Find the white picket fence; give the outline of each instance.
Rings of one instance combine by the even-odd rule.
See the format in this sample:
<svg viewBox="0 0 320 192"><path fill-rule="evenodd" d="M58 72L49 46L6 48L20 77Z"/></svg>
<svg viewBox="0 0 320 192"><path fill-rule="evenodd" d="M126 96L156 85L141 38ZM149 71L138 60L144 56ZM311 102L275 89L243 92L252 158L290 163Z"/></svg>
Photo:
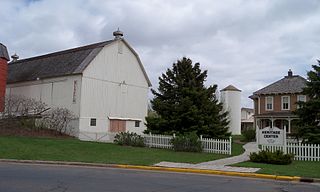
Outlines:
<svg viewBox="0 0 320 192"><path fill-rule="evenodd" d="M114 140L114 136L115 138L116 133L104 132L89 132L81 131L80 133L79 131L79 136L78 136L80 140L85 141L103 142L112 143Z"/></svg>
<svg viewBox="0 0 320 192"><path fill-rule="evenodd" d="M149 147L156 148L160 148L171 149L172 148L172 144L170 144L171 139L175 136L165 135L160 135L146 134L144 135L143 135L145 143L146 146Z"/></svg>
<svg viewBox="0 0 320 192"><path fill-rule="evenodd" d="M221 139L203 138L201 135L200 139L202 143L204 153L205 152L210 153L227 154L231 155L232 144L232 140L230 136L229 139ZM162 135L147 134L143 135L145 142L146 146L156 148L161 148L172 149L173 145L170 143L171 139L176 135L171 136L169 135Z"/></svg>
<svg viewBox="0 0 320 192"><path fill-rule="evenodd" d="M268 150L273 152L278 150L282 151L286 154L294 154L294 158L295 160L308 161L320 161L320 145L314 144L301 144L301 142L297 142L299 143L288 143L285 145L284 146L280 145L261 145L262 148L260 149L264 150Z"/></svg>

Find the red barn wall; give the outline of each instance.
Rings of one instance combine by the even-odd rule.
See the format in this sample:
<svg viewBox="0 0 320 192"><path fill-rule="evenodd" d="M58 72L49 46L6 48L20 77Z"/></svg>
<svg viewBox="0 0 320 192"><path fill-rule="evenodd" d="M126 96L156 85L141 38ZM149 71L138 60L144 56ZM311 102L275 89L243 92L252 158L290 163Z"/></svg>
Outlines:
<svg viewBox="0 0 320 192"><path fill-rule="evenodd" d="M7 76L7 72L8 68L7 61L9 61L9 58L6 46L4 46L1 42L0 45L0 112L3 112L4 108L4 101L6 88Z"/></svg>

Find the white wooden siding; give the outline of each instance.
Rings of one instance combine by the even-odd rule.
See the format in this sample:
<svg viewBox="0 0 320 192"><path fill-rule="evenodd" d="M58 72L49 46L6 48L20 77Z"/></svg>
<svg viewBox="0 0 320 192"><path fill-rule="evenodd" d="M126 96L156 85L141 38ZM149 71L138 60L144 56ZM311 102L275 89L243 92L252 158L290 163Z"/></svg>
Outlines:
<svg viewBox="0 0 320 192"><path fill-rule="evenodd" d="M140 86L148 89L148 84L146 80L142 70L136 57L131 51L122 41L118 41L118 42L107 45L103 48L100 52L87 67L84 71L83 74L84 77L89 77L97 79L102 80L119 83L125 80L128 85ZM118 44L116 43L121 43L123 48L123 53L121 54L118 53Z"/></svg>
<svg viewBox="0 0 320 192"><path fill-rule="evenodd" d="M81 92L80 131L87 132L108 132L110 123L108 117L131 118L144 120L147 113L148 90L149 90L147 81L136 57L131 51L123 42L119 41L103 48L83 72ZM126 130L141 133L145 129L144 122L141 122L139 128L134 127L134 121L126 121ZM97 126L89 126L90 118L97 118ZM122 53L118 53L118 43L122 43Z"/></svg>
<svg viewBox="0 0 320 192"><path fill-rule="evenodd" d="M47 79L43 80L20 83L8 84L6 90L6 96L15 95L21 95L38 100L42 101L48 105L48 107L65 107L71 110L75 115L79 116L80 112L80 102L72 103L73 89L73 84L76 79L77 81L77 87L78 87L77 91L80 92L81 76L77 75L75 76L70 76L54 78ZM80 100L80 94L77 94L77 100Z"/></svg>
<svg viewBox="0 0 320 192"><path fill-rule="evenodd" d="M42 80L25 82L21 83L8 84L6 90L6 96L10 98L10 95L22 95L29 98L33 98L37 100L40 100L48 105L48 107L62 107L70 109L78 118L80 115L80 101L81 75L76 75L74 76L69 76L53 78L46 79ZM73 91L74 81L77 81L77 86L76 90L77 102L73 104ZM79 124L78 120L76 120L72 123L75 128L75 135L78 131Z"/></svg>

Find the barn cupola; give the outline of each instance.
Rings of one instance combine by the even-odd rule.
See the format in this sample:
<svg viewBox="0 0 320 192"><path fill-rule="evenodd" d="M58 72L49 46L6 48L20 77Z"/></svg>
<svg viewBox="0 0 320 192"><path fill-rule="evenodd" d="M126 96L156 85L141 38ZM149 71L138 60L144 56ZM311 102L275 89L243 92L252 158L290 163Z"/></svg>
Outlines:
<svg viewBox="0 0 320 192"><path fill-rule="evenodd" d="M114 35L115 39L122 39L123 37L123 32L119 30L119 27L118 30L113 32L113 37Z"/></svg>
<svg viewBox="0 0 320 192"><path fill-rule="evenodd" d="M4 46L1 42L0 45L0 112L3 112L4 108L4 100L6 87L7 75L8 65L7 67L7 62L10 60L9 57L6 46Z"/></svg>
<svg viewBox="0 0 320 192"><path fill-rule="evenodd" d="M12 62L14 62L18 60L19 58L19 57L15 52L15 54L11 56L12 60Z"/></svg>

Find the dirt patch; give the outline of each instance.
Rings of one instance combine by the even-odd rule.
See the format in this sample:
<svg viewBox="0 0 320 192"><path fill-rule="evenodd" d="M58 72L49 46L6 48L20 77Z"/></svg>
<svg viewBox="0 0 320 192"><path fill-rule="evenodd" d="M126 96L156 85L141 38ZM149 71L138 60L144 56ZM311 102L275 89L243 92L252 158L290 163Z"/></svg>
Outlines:
<svg viewBox="0 0 320 192"><path fill-rule="evenodd" d="M0 136L21 136L34 137L61 138L71 138L73 137L65 134L61 134L54 130L42 129L37 130L28 128L17 128L9 127L11 128L1 127L0 130Z"/></svg>

